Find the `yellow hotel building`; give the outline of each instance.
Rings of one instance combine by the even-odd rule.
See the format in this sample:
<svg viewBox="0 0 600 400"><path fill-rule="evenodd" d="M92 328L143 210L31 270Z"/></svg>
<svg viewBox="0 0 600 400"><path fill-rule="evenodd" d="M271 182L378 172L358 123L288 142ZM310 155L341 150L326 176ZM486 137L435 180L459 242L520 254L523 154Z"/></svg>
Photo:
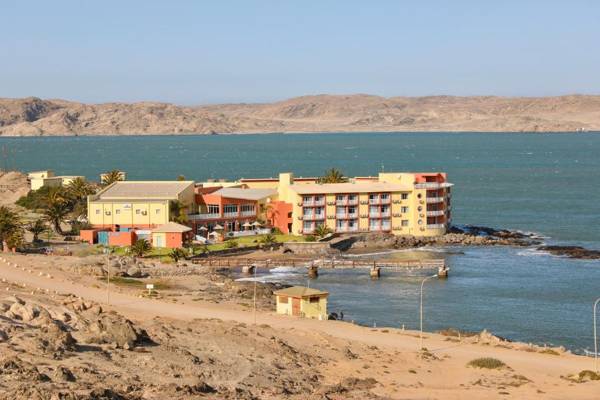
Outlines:
<svg viewBox="0 0 600 400"><path fill-rule="evenodd" d="M194 181L118 181L108 186L96 194L88 197L88 221L95 228L107 228L114 229L120 227L153 228L166 224L172 219L170 205L172 201L179 201L187 207L187 212L194 213Z"/></svg>
<svg viewBox="0 0 600 400"><path fill-rule="evenodd" d="M258 179L241 179L235 182L208 182L198 187L231 186L250 189L273 189L273 194L268 200L268 206L263 214L272 226L279 228L282 232L300 235L311 234L320 224L329 227L333 232L344 233L369 232L387 232L398 235L433 236L445 234L451 219L451 190L452 184L447 182L446 173L419 173L383 172L377 176L349 178L347 183L319 184L317 178L294 178L293 173L281 173L278 178Z"/></svg>

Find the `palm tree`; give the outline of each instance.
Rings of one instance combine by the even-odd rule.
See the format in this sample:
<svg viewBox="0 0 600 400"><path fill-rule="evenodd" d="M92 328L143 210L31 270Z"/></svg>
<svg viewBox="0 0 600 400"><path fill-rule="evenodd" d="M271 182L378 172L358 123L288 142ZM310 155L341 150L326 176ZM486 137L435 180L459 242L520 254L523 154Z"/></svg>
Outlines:
<svg viewBox="0 0 600 400"><path fill-rule="evenodd" d="M181 259L185 258L186 255L184 250L180 248L173 248L169 254L169 257L176 263Z"/></svg>
<svg viewBox="0 0 600 400"><path fill-rule="evenodd" d="M18 214L7 207L1 205L0 210L0 243L3 248L12 247L17 247L15 246L10 246L15 244L14 242L20 237L22 237L22 227L20 218Z"/></svg>
<svg viewBox="0 0 600 400"><path fill-rule="evenodd" d="M124 180L123 172L115 169L103 174L101 183L103 186L107 186L115 182Z"/></svg>
<svg viewBox="0 0 600 400"><path fill-rule="evenodd" d="M57 234L62 235L63 233L61 226L69 212L70 212L68 204L64 201L58 198L49 198L47 207L44 211L45 218L53 227Z"/></svg>
<svg viewBox="0 0 600 400"><path fill-rule="evenodd" d="M39 236L47 230L47 226L44 220L42 219L37 219L34 221L29 223L26 227L26 228L29 232L33 234L33 242L37 242L39 240Z"/></svg>
<svg viewBox="0 0 600 400"><path fill-rule="evenodd" d="M332 232L330 228L325 225L318 225L313 232L317 237L322 238L326 236Z"/></svg>
<svg viewBox="0 0 600 400"><path fill-rule="evenodd" d="M178 180L176 181L185 181L186 179L184 175L178 175L176 179Z"/></svg>
<svg viewBox="0 0 600 400"><path fill-rule="evenodd" d="M87 196L94 194L96 190L92 185L82 178L78 177L69 183L66 187L66 193L70 200L73 204L73 211L77 217L86 216L87 214Z"/></svg>
<svg viewBox="0 0 600 400"><path fill-rule="evenodd" d="M67 192L72 199L79 200L86 199L88 195L94 194L95 191L92 185L83 178L77 177L69 183L66 187Z"/></svg>
<svg viewBox="0 0 600 400"><path fill-rule="evenodd" d="M181 224L185 224L188 220L186 212L186 206L182 202L178 200L170 201L170 220Z"/></svg>
<svg viewBox="0 0 600 400"><path fill-rule="evenodd" d="M319 178L318 182L321 183L343 183L348 181L348 180L343 174L340 170L333 168L327 171L326 171L325 175Z"/></svg>
<svg viewBox="0 0 600 400"><path fill-rule="evenodd" d="M135 256L142 257L150 251L152 247L151 245L147 240L143 239L138 239L131 247L131 253L135 255Z"/></svg>
<svg viewBox="0 0 600 400"><path fill-rule="evenodd" d="M277 241L275 235L269 233L269 234L264 235L260 240L260 243L269 246L274 244L278 242Z"/></svg>

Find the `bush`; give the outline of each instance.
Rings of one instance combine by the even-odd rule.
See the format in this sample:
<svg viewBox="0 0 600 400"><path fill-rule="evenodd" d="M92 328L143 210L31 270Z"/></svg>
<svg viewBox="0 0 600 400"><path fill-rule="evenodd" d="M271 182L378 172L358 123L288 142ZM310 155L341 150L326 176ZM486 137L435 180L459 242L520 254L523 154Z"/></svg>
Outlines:
<svg viewBox="0 0 600 400"><path fill-rule="evenodd" d="M225 248L230 249L236 248L240 245L239 244L236 240L229 240L225 242Z"/></svg>
<svg viewBox="0 0 600 400"><path fill-rule="evenodd" d="M48 203L47 200L49 195L50 187L42 187L39 189L34 191L30 191L27 195L23 196L16 201L16 204L30 210L39 210L47 208Z"/></svg>
<svg viewBox="0 0 600 400"><path fill-rule="evenodd" d="M272 234L277 235L283 235L283 232L277 227L273 227L271 230Z"/></svg>
<svg viewBox="0 0 600 400"><path fill-rule="evenodd" d="M476 368L495 369L499 369L507 366L506 364L500 360L494 358L487 357L483 358L478 358L470 361L467 365L468 366Z"/></svg>
<svg viewBox="0 0 600 400"><path fill-rule="evenodd" d="M316 241L316 237L312 235L308 235L304 237L304 241L309 242L314 242Z"/></svg>

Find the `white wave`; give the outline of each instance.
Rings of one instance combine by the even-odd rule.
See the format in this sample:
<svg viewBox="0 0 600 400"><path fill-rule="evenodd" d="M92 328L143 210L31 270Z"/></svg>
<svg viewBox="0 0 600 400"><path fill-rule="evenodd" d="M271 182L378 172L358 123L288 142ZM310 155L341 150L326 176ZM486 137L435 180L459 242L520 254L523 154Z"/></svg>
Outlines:
<svg viewBox="0 0 600 400"><path fill-rule="evenodd" d="M275 282L279 282L284 281L289 278L290 279L297 278L297 274L278 273L278 274L267 275L254 277L239 278L235 281L244 282L258 282L262 283Z"/></svg>
<svg viewBox="0 0 600 400"><path fill-rule="evenodd" d="M516 254L519 256L530 257L547 256L551 255L549 253L542 251L536 249L538 248L527 248L527 249L519 251Z"/></svg>
<svg viewBox="0 0 600 400"><path fill-rule="evenodd" d="M298 272L298 268L297 267L281 266L280 267L276 267L269 270L269 272L273 274L273 273L278 274L283 273Z"/></svg>

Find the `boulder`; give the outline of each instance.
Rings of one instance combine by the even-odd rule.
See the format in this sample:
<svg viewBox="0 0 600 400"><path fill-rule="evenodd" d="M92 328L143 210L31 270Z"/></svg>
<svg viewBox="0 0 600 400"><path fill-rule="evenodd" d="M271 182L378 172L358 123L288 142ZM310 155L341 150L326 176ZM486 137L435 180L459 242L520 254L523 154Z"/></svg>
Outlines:
<svg viewBox="0 0 600 400"><path fill-rule="evenodd" d="M95 321L90 323L83 335L82 340L89 343L108 344L114 344L118 348L132 349L135 345L141 344L149 339L145 331L141 330L135 328L132 322L114 313L104 313Z"/></svg>
<svg viewBox="0 0 600 400"><path fill-rule="evenodd" d="M7 333L3 330L0 329L0 343L8 341L9 338Z"/></svg>
<svg viewBox="0 0 600 400"><path fill-rule="evenodd" d="M9 296L5 298L6 301L12 304L13 303L17 303L23 305L25 304L25 301L20 298L16 296Z"/></svg>
<svg viewBox="0 0 600 400"><path fill-rule="evenodd" d="M76 341L68 331L60 324L52 320L51 319L48 323L40 327L41 331L43 334L43 350L47 352L57 352L72 351L76 349Z"/></svg>
<svg viewBox="0 0 600 400"><path fill-rule="evenodd" d="M72 372L67 368L63 366L58 366L55 370L52 377L54 381L61 382L74 382L76 379Z"/></svg>
<svg viewBox="0 0 600 400"><path fill-rule="evenodd" d="M13 303L9 311L13 313L17 318L25 322L28 322L36 318L39 313L37 309L30 305L25 305L18 303Z"/></svg>
<svg viewBox="0 0 600 400"><path fill-rule="evenodd" d="M127 271L127 275L130 277L136 278L140 278L144 276L144 275L139 267L130 267Z"/></svg>

